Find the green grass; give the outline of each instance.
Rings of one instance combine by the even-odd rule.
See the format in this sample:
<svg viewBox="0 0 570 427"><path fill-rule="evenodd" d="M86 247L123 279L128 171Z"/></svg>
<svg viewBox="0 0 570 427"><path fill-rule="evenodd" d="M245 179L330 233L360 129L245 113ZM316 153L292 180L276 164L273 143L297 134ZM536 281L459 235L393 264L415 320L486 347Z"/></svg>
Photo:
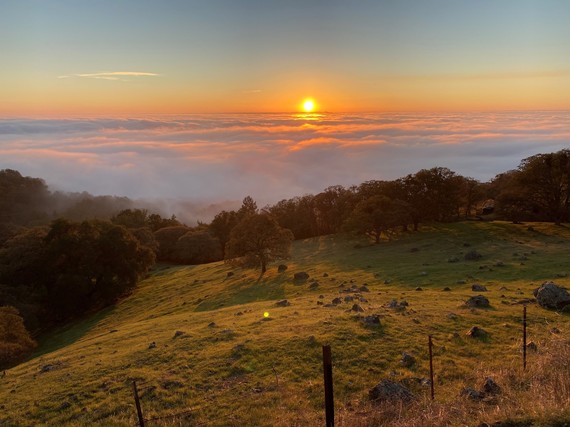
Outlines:
<svg viewBox="0 0 570 427"><path fill-rule="evenodd" d="M132 380L138 381L146 419L193 410L184 416L151 422L147 425L270 426L311 426L324 423L321 344L332 344L336 403L343 425L356 425L358 408L365 408L368 389L384 378L428 377L427 335L433 335L438 403L454 402L462 386L480 381L479 372L516 371L520 365L521 320L522 306L511 303L532 296L532 290L547 279L568 286L569 263L570 229L535 223L531 232L526 226L503 223L468 222L424 227L420 233L408 233L391 242L375 245L334 235L295 242L288 270L280 275L273 266L260 281L257 271L237 269L221 263L196 266L158 266L130 297L111 308L42 339L34 358L12 369L0 381L0 425L90 425L113 426L134 425L136 414L132 397ZM555 338L570 336L570 317L532 305L528 308L529 338L539 344L539 354L529 354L529 366ZM347 303L332 308L316 304L319 300L328 304L345 287L367 285L363 315L378 314L383 318L381 327L365 327ZM491 309L473 310L463 306L474 282L487 286ZM297 283L291 278L296 271L306 271L319 282L319 289L309 290L309 283ZM491 333L488 340L472 340L464 333L475 324ZM417 365L408 370L398 363L403 350L415 354ZM406 311L395 311L384 306L393 299L409 301ZM464 261L465 252L475 249L483 256L479 261ZM275 301L286 298L292 305L276 308ZM53 364L55 369L41 373L42 366ZM420 386L415 392L424 396L429 392ZM561 331L555 336L549 332L555 326ZM448 263L451 257L458 257L460 262ZM184 335L174 338L175 331L184 331ZM265 311L270 313L269 321L262 318ZM447 318L451 311L458 316L454 319Z"/></svg>

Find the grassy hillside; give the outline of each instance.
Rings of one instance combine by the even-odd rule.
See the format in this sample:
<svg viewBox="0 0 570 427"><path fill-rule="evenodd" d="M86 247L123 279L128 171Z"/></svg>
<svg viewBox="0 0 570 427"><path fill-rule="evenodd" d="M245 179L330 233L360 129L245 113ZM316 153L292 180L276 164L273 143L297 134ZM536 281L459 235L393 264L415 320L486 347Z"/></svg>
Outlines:
<svg viewBox="0 0 570 427"><path fill-rule="evenodd" d="M0 381L0 425L134 426L136 418L131 383L138 381L145 419L187 413L151 422L147 425L264 426L311 426L324 424L321 345L328 342L332 347L338 425L471 425L508 418L532 418L548 426L549 419L570 420L570 375L568 364L560 362L569 356L570 317L529 304L529 339L538 344L538 351L529 353L529 371L521 372L521 299L532 297L532 291L547 279L568 287L570 229L544 224L532 226L474 222L424 227L420 233L408 233L396 241L374 245L334 236L295 242L286 273L278 273L274 265L259 282L257 271L236 269L221 263L196 266L160 266L122 303L44 339L34 358L8 371ZM382 407L368 404L368 390L382 379L428 378L427 335L433 335L436 378L436 403L428 402L429 388L407 379L420 399L408 408ZM458 396L463 386L477 387L487 374L493 376L505 390L499 401L467 403ZM467 297L478 294L470 289L473 282L487 286L491 309L472 309L462 306ZM292 273L304 270L319 283L317 289L310 289L311 282L295 283ZM488 339L474 339L464 335L475 324L489 332ZM405 369L399 361L403 350L416 356L416 365ZM366 326L358 316L381 315L381 326ZM347 296L367 299L326 307L334 298ZM464 253L474 249L483 256L479 261L464 261ZM393 298L410 304L402 310L385 307ZM366 285L369 292L341 292L345 289ZM360 314L349 309L357 302L366 310ZM291 306L277 307L275 302L286 298Z"/></svg>

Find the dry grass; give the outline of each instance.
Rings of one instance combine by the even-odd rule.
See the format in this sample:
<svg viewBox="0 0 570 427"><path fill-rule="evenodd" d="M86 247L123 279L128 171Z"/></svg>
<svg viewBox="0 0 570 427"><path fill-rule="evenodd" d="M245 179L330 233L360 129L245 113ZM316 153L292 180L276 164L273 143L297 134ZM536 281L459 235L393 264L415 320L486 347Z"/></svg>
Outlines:
<svg viewBox="0 0 570 427"><path fill-rule="evenodd" d="M34 358L8 371L5 378L0 378L0 424L24 426L133 426L136 418L131 389L132 380L139 382L144 413L149 426L289 426L310 427L324 424L321 344L332 344L337 424L348 427L387 425L402 426L477 425L484 421L531 418L538 423L554 419L568 419L569 371L568 343L560 338L570 336L570 317L531 305L529 309L529 339L538 343L538 353L529 353L529 371L521 373L520 334L522 306L512 303L532 296L532 291L541 281L553 280L568 286L569 278L559 277L566 269L570 229L537 224L534 232L508 224L469 223L444 225L407 235L392 243L354 248L355 242L332 236L296 242L287 272L279 275L273 266L260 282L256 271L234 269L222 263L194 266L161 266L134 293L116 306L45 338ZM427 399L430 387L414 390L421 398L410 407L391 405L380 407L368 404L367 391L383 378L424 378L428 375L427 334L435 338L436 403ZM367 284L365 314L380 314L381 327L365 327L350 310L352 302L329 308L318 304L346 294L338 291L343 287ZM505 390L492 402L468 402L457 396L464 386L478 387L485 376L492 376ZM488 287L491 309L470 309L463 306L475 281ZM449 263L448 259L473 248L484 254L481 261ZM311 290L308 283L294 283L292 274L304 270L319 281L319 289ZM473 340L464 334L474 324L490 331L489 340ZM404 369L399 362L402 351L412 352L417 358L416 366ZM408 300L410 306L402 312L385 307L392 298ZM276 308L275 301L286 297L292 305ZM262 321L264 311L271 312L270 321ZM54 365L52 371L40 372L45 365ZM559 335L549 333L554 326L560 330ZM492 267L500 259L505 266ZM174 338L178 329L185 335ZM157 348L148 349L153 340ZM161 418L182 413L179 417Z"/></svg>

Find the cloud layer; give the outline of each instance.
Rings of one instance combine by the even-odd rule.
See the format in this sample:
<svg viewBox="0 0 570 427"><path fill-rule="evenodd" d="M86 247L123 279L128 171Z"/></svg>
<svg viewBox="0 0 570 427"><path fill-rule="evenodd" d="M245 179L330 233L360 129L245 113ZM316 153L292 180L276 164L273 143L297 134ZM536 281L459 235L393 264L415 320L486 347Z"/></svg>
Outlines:
<svg viewBox="0 0 570 427"><path fill-rule="evenodd" d="M117 80L125 81L122 77L154 77L159 76L159 74L147 72L125 71L118 71L114 72L110 72L88 73L81 74L61 75L57 78L61 79L73 77L78 77L96 79L108 80L119 81Z"/></svg>
<svg viewBox="0 0 570 427"><path fill-rule="evenodd" d="M159 199L179 198L208 202L239 200L249 194L263 204L298 195L318 192L330 185L350 185L373 179L394 179L424 168L446 166L458 173L485 181L497 174L516 167L521 159L537 153L554 151L570 147L570 114L566 112L518 113L440 114L336 114L314 115L256 114L171 116L144 117L135 119L104 118L42 119L0 119L0 168L16 169L27 175L42 177L56 189Z"/></svg>

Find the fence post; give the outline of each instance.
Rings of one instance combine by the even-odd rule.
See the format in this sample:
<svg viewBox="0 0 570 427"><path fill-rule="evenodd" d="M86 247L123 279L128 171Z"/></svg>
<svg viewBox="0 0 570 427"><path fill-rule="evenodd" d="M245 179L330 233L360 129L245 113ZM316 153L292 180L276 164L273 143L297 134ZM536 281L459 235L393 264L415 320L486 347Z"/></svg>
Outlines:
<svg viewBox="0 0 570 427"><path fill-rule="evenodd" d="M431 396L431 399L434 400L434 395L435 397L434 390L434 384L433 363L433 359L432 348L433 346L431 334L428 338L429 357L430 375Z"/></svg>
<svg viewBox="0 0 570 427"><path fill-rule="evenodd" d="M136 408L140 427L144 427L144 420L139 398L136 383L136 381L133 381L133 390Z"/></svg>
<svg viewBox="0 0 570 427"><path fill-rule="evenodd" d="M330 345L325 345L322 347L323 351L323 362L324 378L325 400L326 422L326 427L334 427L334 411L333 388L332 365L331 349Z"/></svg>
<svg viewBox="0 0 570 427"><path fill-rule="evenodd" d="M523 307L523 370L526 370L526 365L527 339L527 307L525 304Z"/></svg>

